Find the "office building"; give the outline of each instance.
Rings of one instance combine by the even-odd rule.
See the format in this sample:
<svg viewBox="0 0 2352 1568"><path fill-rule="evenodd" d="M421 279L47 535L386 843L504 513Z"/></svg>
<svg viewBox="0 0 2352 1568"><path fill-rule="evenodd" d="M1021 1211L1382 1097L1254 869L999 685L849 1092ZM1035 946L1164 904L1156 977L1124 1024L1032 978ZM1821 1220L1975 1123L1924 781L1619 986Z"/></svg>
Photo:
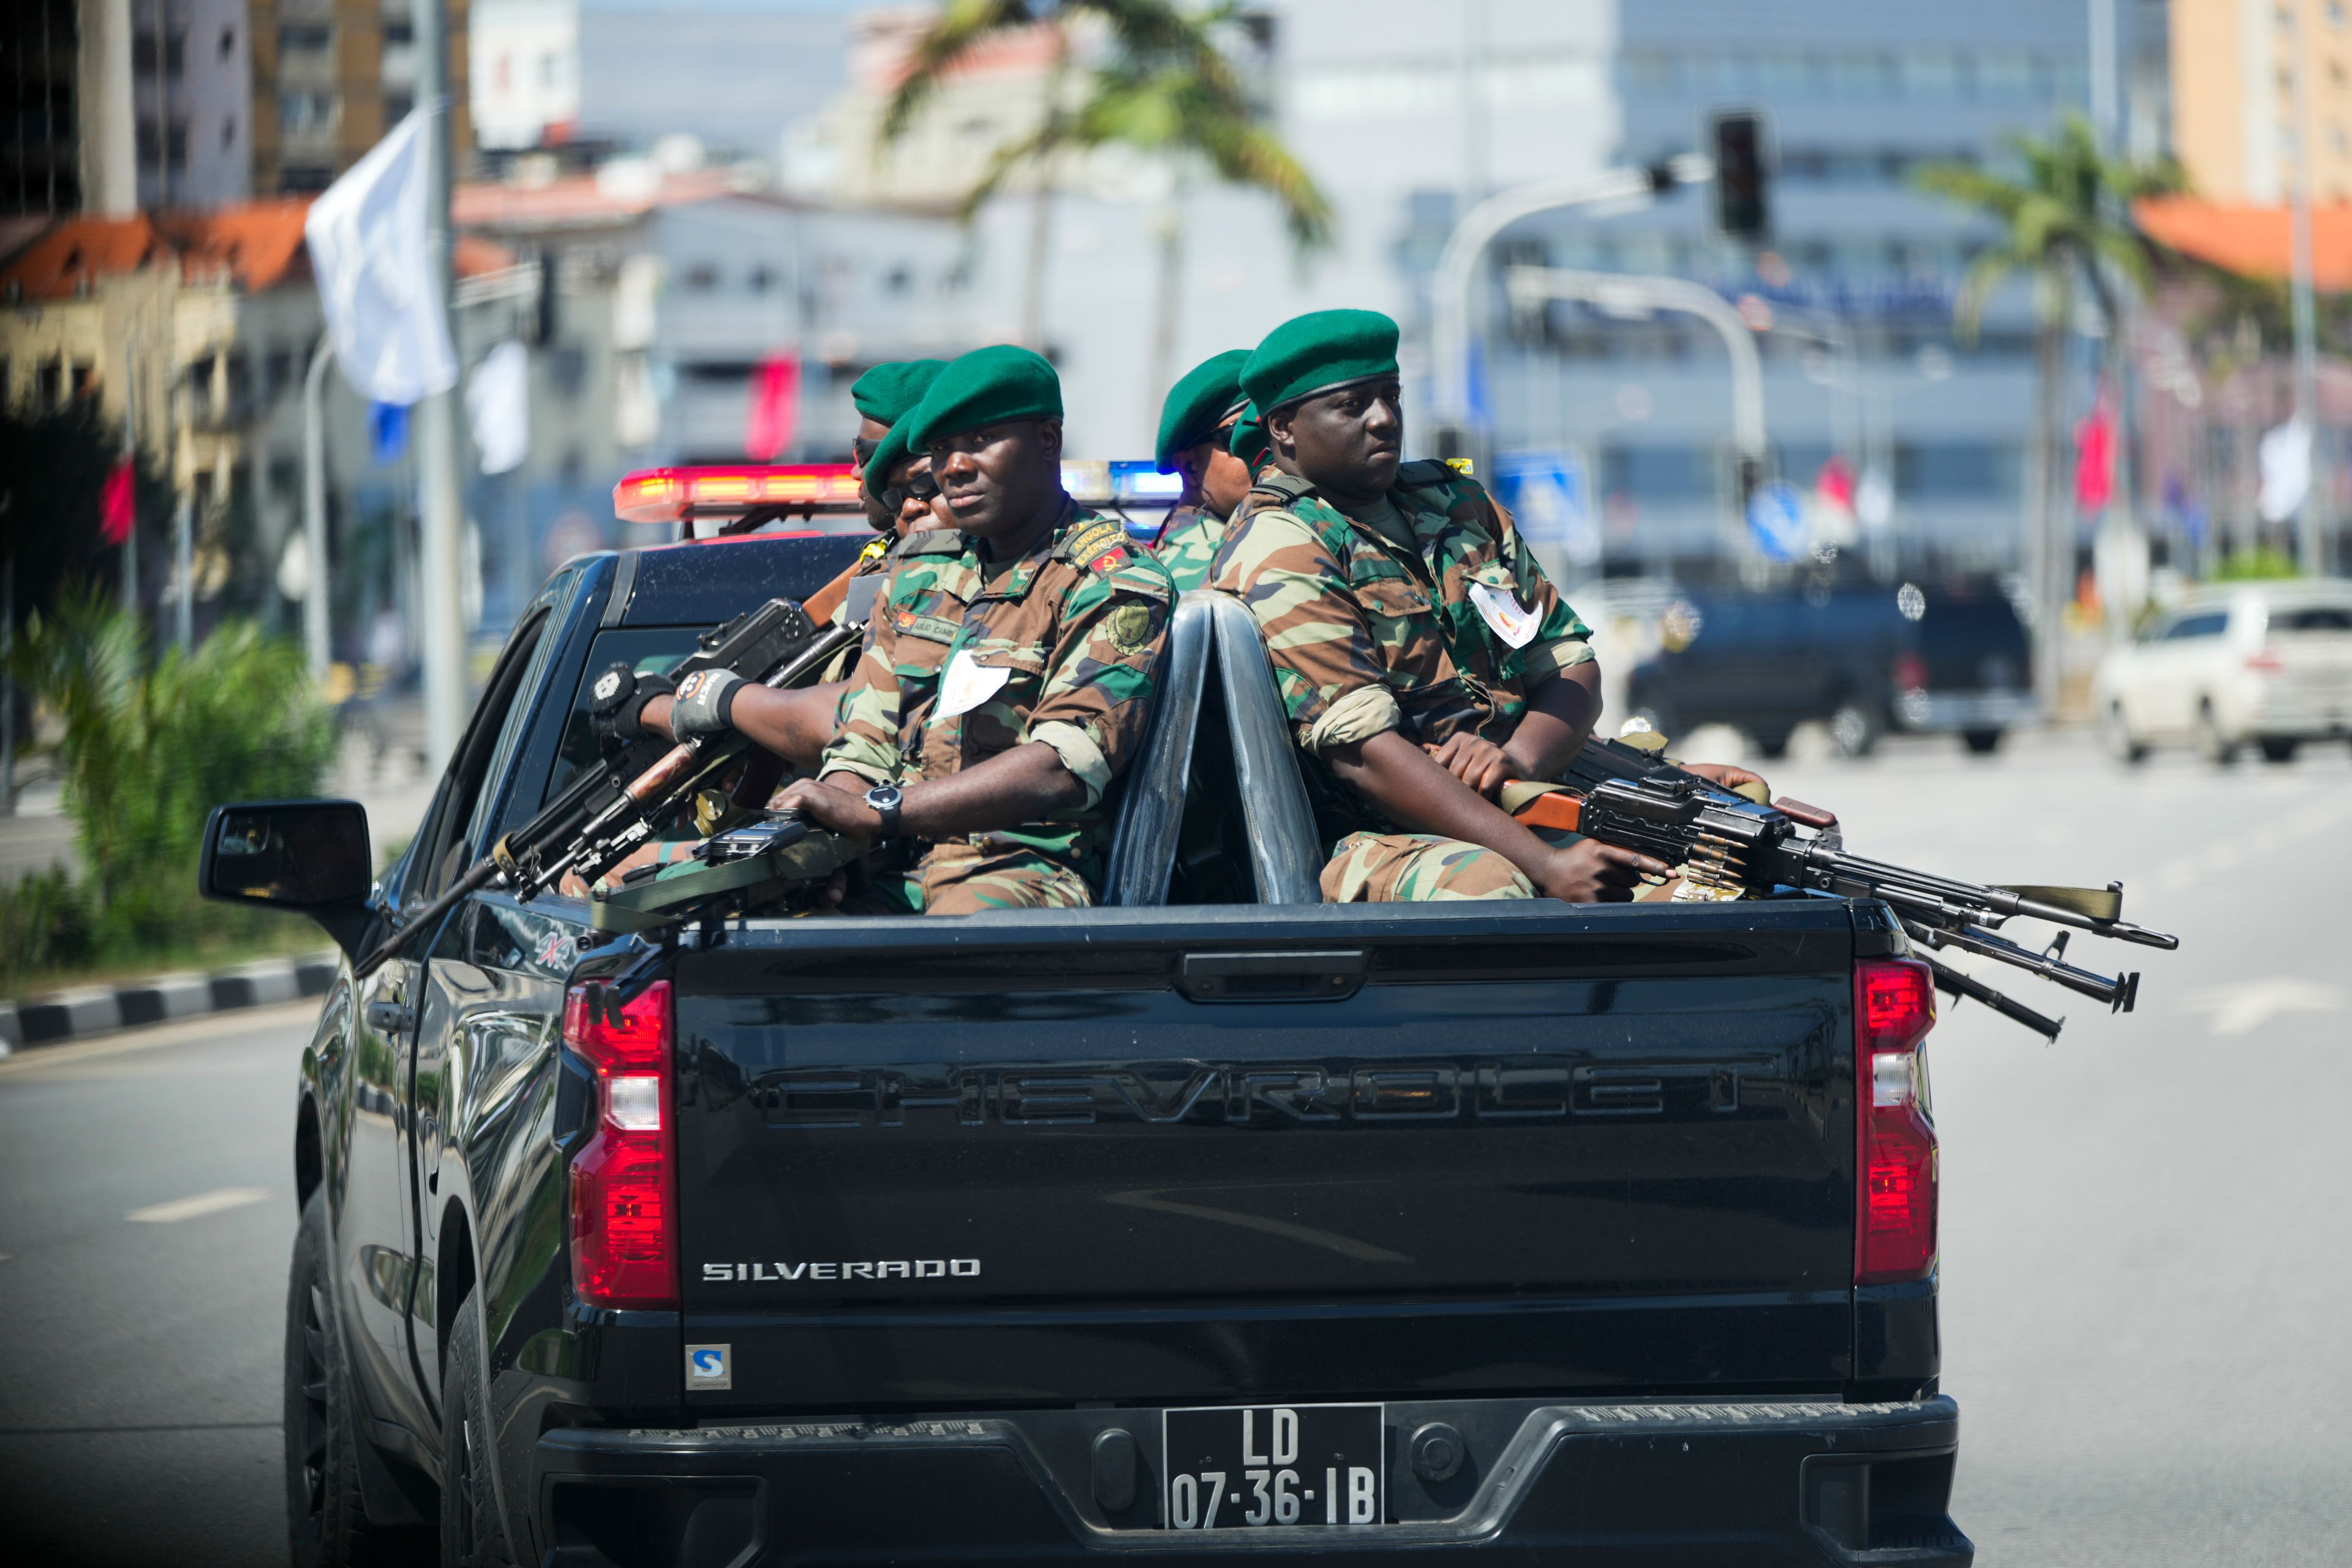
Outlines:
<svg viewBox="0 0 2352 1568"><path fill-rule="evenodd" d="M247 0L252 45L253 189L259 194L314 192L324 189L415 106L415 18L407 0ZM443 0L447 27L448 80L461 85L468 79L468 0ZM461 173L470 165L474 138L466 92L452 93L451 143L456 168Z"/></svg>
<svg viewBox="0 0 2352 1568"><path fill-rule="evenodd" d="M2305 72L2313 198L2323 203L2352 203L2352 8L2340 0L2173 0L2174 50L2171 77L2178 152L2198 195L2225 205L2279 205L2292 195L2296 145L2305 140L2295 121L2293 69L2299 58Z"/></svg>

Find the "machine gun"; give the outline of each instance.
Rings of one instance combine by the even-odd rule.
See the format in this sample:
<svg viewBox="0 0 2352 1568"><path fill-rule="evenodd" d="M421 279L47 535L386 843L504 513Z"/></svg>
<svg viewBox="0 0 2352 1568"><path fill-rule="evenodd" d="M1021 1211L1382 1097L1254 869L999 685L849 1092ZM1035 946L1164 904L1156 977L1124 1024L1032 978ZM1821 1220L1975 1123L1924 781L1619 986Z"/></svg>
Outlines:
<svg viewBox="0 0 2352 1568"><path fill-rule="evenodd" d="M507 835L449 888L392 931L355 966L358 975L369 973L465 898L488 886L506 887L525 901L557 885L571 872L591 883L692 811L699 832L713 836L758 809L781 775L781 761L761 751L739 732L728 731L667 744L652 740L635 742L583 772L529 823ZM821 668L838 649L863 637L862 621L818 631L799 605L778 598L699 636L697 651L677 666L677 676L721 667L773 689L786 689Z"/></svg>
<svg viewBox="0 0 2352 1568"><path fill-rule="evenodd" d="M1619 741L1588 740L1558 788L1506 784L1505 805L1528 826L1570 830L1677 865L1696 893L1709 898L1756 897L1789 892L1882 900L1893 909L1909 936L1928 949L1966 951L2012 965L2126 1013L2136 1005L2138 973L2105 976L2063 961L2070 930L2168 951L2178 948L2179 938L2121 921L2121 883L2097 889L2044 886L1982 886L1850 854L1833 814L1786 798L1766 805ZM1939 989L1979 1002L2053 1040L2063 1023L2032 1009L1942 962L1926 957ZM2066 927L2048 949L2037 952L1997 933L2005 921L2019 916Z"/></svg>

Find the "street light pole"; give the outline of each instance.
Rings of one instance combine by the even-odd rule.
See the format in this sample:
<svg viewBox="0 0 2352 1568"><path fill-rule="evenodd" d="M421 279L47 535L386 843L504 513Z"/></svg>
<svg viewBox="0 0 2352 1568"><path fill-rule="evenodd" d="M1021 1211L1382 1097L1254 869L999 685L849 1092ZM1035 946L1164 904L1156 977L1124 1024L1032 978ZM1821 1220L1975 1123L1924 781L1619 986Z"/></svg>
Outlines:
<svg viewBox="0 0 2352 1568"><path fill-rule="evenodd" d="M304 608L304 628L309 670L315 689L324 686L331 660L323 417L324 374L333 356L331 341L322 332L307 368L303 391L304 437L304 522L306 554L309 565Z"/></svg>
<svg viewBox="0 0 2352 1568"><path fill-rule="evenodd" d="M461 503L457 475L457 392L454 388L425 398L415 409L418 473L422 605L420 618L428 768L437 770L454 752L464 722L467 629L463 623L459 557ZM445 310L451 285L449 215L451 148L445 0L417 0L415 11L417 100L426 113L427 264L436 269Z"/></svg>
<svg viewBox="0 0 2352 1568"><path fill-rule="evenodd" d="M1769 454L1759 357L1752 333L1735 309L1711 288L1684 279L1534 267L1511 267L1505 274L1505 288L1515 304L1530 306L1547 300L1574 300L1591 304L1607 313L1639 315L1664 310L1694 315L1714 327L1725 343L1731 363L1733 444L1743 468L1741 505L1746 505L1748 482L1762 476Z"/></svg>
<svg viewBox="0 0 2352 1568"><path fill-rule="evenodd" d="M2297 514L2297 548L2301 570L2316 576L2327 571L2326 530L2326 489L2333 472L2326 458L2317 404L2315 318L2313 295L2312 137L2306 41L2303 37L2303 7L2297 7L2295 35L2288 49L2290 67L2293 160L2291 300L2294 358L2294 416L2308 443L2310 480Z"/></svg>
<svg viewBox="0 0 2352 1568"><path fill-rule="evenodd" d="M1437 421L1468 434L1472 419L1470 360L1472 298L1478 265L1488 245L1511 225L1541 212L1638 199L1676 185L1703 183L1714 177L1712 163L1703 156L1685 153L1657 168L1623 168L1514 187L1478 202L1456 223L1439 258L1433 281L1433 342Z"/></svg>

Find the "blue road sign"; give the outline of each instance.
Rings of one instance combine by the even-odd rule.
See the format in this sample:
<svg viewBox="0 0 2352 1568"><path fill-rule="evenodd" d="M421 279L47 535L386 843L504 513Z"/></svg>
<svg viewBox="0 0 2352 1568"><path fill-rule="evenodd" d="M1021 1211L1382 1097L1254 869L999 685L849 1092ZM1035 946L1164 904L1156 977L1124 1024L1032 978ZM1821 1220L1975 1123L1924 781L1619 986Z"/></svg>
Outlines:
<svg viewBox="0 0 2352 1568"><path fill-rule="evenodd" d="M1799 559L1806 550L1809 532L1803 516L1802 498L1796 487L1783 479L1773 479L1759 487L1750 499L1746 518L1751 536L1759 550L1770 560L1786 563Z"/></svg>

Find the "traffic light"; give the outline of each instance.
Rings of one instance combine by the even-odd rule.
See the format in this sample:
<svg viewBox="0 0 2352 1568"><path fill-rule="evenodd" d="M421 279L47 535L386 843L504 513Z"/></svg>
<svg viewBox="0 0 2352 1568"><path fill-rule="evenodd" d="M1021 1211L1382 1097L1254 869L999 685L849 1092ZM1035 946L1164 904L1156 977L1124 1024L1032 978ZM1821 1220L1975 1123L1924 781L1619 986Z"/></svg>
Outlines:
<svg viewBox="0 0 2352 1568"><path fill-rule="evenodd" d="M1764 243L1770 231L1769 151L1768 127L1760 111L1742 110L1716 114L1709 120L1709 142L1714 162L1717 229L1724 237L1748 245Z"/></svg>

